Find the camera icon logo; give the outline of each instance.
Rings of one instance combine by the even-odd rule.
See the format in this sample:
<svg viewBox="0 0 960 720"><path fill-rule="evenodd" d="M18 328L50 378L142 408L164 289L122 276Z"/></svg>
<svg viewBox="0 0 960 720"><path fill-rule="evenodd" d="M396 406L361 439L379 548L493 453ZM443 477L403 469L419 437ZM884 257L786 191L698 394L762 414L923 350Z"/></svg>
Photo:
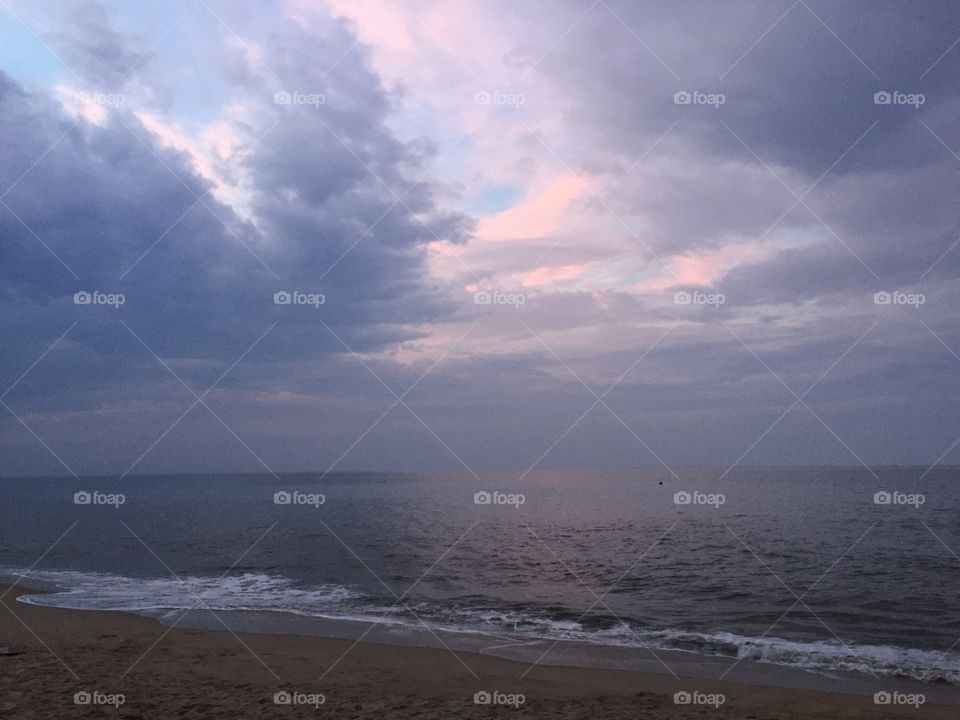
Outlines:
<svg viewBox="0 0 960 720"><path fill-rule="evenodd" d="M92 700L92 696L90 692L86 691L80 691L75 693L73 697L75 704L80 705L87 705L91 704Z"/></svg>
<svg viewBox="0 0 960 720"><path fill-rule="evenodd" d="M686 491L679 491L674 494L674 504L679 505L687 505L691 504L692 498L690 493Z"/></svg>
<svg viewBox="0 0 960 720"><path fill-rule="evenodd" d="M879 491L874 494L874 499L873 497L874 504L881 505L890 505L892 502L892 494L887 491Z"/></svg>
<svg viewBox="0 0 960 720"><path fill-rule="evenodd" d="M274 294L274 304L281 305L287 305L291 304L292 300L292 296L289 292L285 291L279 291Z"/></svg>
<svg viewBox="0 0 960 720"><path fill-rule="evenodd" d="M478 291L474 293L474 304L481 305L487 305L491 304L492 300L492 294L486 291Z"/></svg>
<svg viewBox="0 0 960 720"><path fill-rule="evenodd" d="M79 505L86 505L91 504L92 500L92 496L89 492L85 491L79 491L74 494L73 499L74 504Z"/></svg>
<svg viewBox="0 0 960 720"><path fill-rule="evenodd" d="M480 691L474 694L474 703L480 705L487 705L491 704L492 700L491 694L487 691Z"/></svg>
<svg viewBox="0 0 960 720"><path fill-rule="evenodd" d="M691 104L692 100L692 94L686 91L679 91L674 94L673 99L674 104L679 105L687 105Z"/></svg>
<svg viewBox="0 0 960 720"><path fill-rule="evenodd" d="M286 491L279 491L274 494L274 503L278 505L287 505L291 504L292 500L292 494Z"/></svg>
<svg viewBox="0 0 960 720"><path fill-rule="evenodd" d="M81 305L87 305L92 303L92 297L90 293L86 291L79 291L74 294L74 304Z"/></svg>
<svg viewBox="0 0 960 720"><path fill-rule="evenodd" d="M874 703L880 705L887 705L891 704L892 700L892 696L890 692L886 691L880 691L874 694Z"/></svg>
<svg viewBox="0 0 960 720"><path fill-rule="evenodd" d="M479 505L488 505L492 503L492 496L490 492L484 491L479 491L474 494L474 504Z"/></svg>
<svg viewBox="0 0 960 720"><path fill-rule="evenodd" d="M293 697L289 692L285 691L279 691L274 694L274 703L278 705L288 705L292 704Z"/></svg>
<svg viewBox="0 0 960 720"><path fill-rule="evenodd" d="M291 104L292 100L290 93L283 91L274 93L274 103L280 105L287 105Z"/></svg>
<svg viewBox="0 0 960 720"><path fill-rule="evenodd" d="M475 104L480 105L490 105L492 102L492 97L490 92L484 91L474 93L473 99Z"/></svg>
<svg viewBox="0 0 960 720"><path fill-rule="evenodd" d="M674 293L674 304L681 305L690 305L692 302L692 296L690 292L684 291L678 291Z"/></svg>
<svg viewBox="0 0 960 720"><path fill-rule="evenodd" d="M892 93L885 91L879 91L874 94L874 103L877 105L888 105L892 103Z"/></svg>
<svg viewBox="0 0 960 720"><path fill-rule="evenodd" d="M878 305L887 305L891 304L892 300L892 294L886 291L882 291L874 294L874 303Z"/></svg>
<svg viewBox="0 0 960 720"><path fill-rule="evenodd" d="M674 694L674 703L680 705L689 705L692 701L692 697L690 693L686 691L679 691Z"/></svg>

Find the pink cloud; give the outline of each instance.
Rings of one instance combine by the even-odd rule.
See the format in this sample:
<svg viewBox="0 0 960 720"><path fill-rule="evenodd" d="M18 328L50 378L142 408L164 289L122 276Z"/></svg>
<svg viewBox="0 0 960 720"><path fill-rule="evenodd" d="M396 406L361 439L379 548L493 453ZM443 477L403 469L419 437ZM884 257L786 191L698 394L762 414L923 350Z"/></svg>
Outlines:
<svg viewBox="0 0 960 720"><path fill-rule="evenodd" d="M524 288L536 287L567 280L579 278L596 263L583 263L570 265L537 268L524 274L521 282Z"/></svg>
<svg viewBox="0 0 960 720"><path fill-rule="evenodd" d="M584 179L574 175L567 175L552 182L546 190L529 200L481 221L476 235L482 240L499 241L532 238L540 238L565 230L575 219L568 216L568 210L572 202L578 198L589 183Z"/></svg>
<svg viewBox="0 0 960 720"><path fill-rule="evenodd" d="M664 271L632 288L638 292L660 291L671 287L684 286L710 286L723 277L742 258L745 251L752 246L750 242L734 242L726 245L718 249L663 258L663 264L657 263L657 267Z"/></svg>

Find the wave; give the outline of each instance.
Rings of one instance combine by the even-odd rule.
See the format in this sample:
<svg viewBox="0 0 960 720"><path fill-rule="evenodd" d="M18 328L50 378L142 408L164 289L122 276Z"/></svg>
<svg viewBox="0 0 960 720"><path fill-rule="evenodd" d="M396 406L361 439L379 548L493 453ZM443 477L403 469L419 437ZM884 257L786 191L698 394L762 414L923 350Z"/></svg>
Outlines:
<svg viewBox="0 0 960 720"><path fill-rule="evenodd" d="M846 671L906 678L928 682L943 682L960 686L960 654L912 648L841 641L799 641L770 636L757 637L728 632L703 633L671 628L653 630L635 628L619 620L613 627L591 628L573 620L553 620L522 613L504 613L495 611L459 610L455 615L473 619L498 630L509 629L524 635L594 644L671 650L793 667L820 672Z"/></svg>
<svg viewBox="0 0 960 720"><path fill-rule="evenodd" d="M317 585L304 588L288 578L257 572L247 572L240 575L223 577L185 576L174 578L140 578L101 573L73 571L32 571L27 575L1 568L0 575L22 579L41 589L54 589L50 594L20 596L19 600L24 603L62 608L138 612L182 610L193 608L209 608L215 610L274 610L312 614L317 610L336 607L361 598L360 594L340 585Z"/></svg>
<svg viewBox="0 0 960 720"><path fill-rule="evenodd" d="M613 617L600 625L569 618L548 618L532 610L508 611L425 602L407 605L436 631L495 634L509 634L520 640L536 639L570 641L599 645L680 651L787 666L822 672L849 671L960 685L960 656L956 653L839 641L803 641L774 637L757 637L722 631L707 633L671 628L657 629L635 628ZM0 568L0 574L52 592L40 595L22 595L17 600L30 604L70 609L126 611L167 619L170 613L201 607L221 611L270 611L337 620L420 626L420 620L404 617L409 611L351 588L334 584L304 585L284 576L252 571L225 577L196 576L144 578L78 571L22 571Z"/></svg>

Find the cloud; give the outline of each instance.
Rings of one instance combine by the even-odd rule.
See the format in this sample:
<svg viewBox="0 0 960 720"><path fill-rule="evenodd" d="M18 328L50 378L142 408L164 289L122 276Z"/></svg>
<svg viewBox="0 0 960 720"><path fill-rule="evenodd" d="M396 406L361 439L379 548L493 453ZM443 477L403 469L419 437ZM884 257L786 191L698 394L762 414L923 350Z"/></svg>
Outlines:
<svg viewBox="0 0 960 720"><path fill-rule="evenodd" d="M955 387L954 356L960 220L955 209L959 51L947 52L960 32L960 13L953 3L852 2L628 3L438 3L421 0L383 11L377 3L288 3L268 16L256 4L216 6L218 19L199 6L159 44L138 15L88 4L79 18L52 12L37 26L72 69L46 88L0 75L0 189L17 181L0 206L0 317L9 340L0 351L11 382L75 321L79 322L9 396L10 404L71 457L100 469L121 467L155 440L193 398L118 321L122 320L199 392L230 370L210 399L270 465L312 467L334 461L395 400L378 379L400 392L436 363L409 402L467 464L521 467L534 461L594 400L580 382L609 393L609 406L669 465L731 463L795 400L770 371L801 393L832 367L808 401L838 435L871 461L933 462L951 443L957 429L942 421ZM349 456L345 467L458 467L459 461L400 406ZM543 458L546 466L660 464L610 413L601 408ZM814 416L787 417L749 459L777 462L858 462ZM144 467L191 469L211 442L205 469L221 468L237 445L223 427L190 416ZM21 428L10 446L23 469L42 464L45 451ZM84 289L126 294L122 309L75 306L72 293ZM476 289L526 293L523 308L474 304ZM920 308L877 306L873 293L900 289L928 299ZM124 92L125 104L77 106L71 95L94 90ZM324 293L320 307L273 304L278 290ZM103 458L83 418L97 417L116 431ZM675 303L677 290L724 296L716 305ZM876 92L923 94L923 103L875 103ZM675 102L677 92L723 95L723 102Z"/></svg>
<svg viewBox="0 0 960 720"><path fill-rule="evenodd" d="M127 107L111 108L98 124L67 116L53 97L27 93L7 76L0 76L0 127L5 205L0 215L5 341L2 353L10 384L75 320L69 336L14 391L8 400L21 412L95 410L107 398L130 404L165 372L134 333L199 391L213 382L274 322L278 327L223 384L231 388L269 386L289 361L317 360L344 349L325 324L353 349L366 353L419 335L411 325L450 313L424 275L424 246L435 240L463 243L473 225L468 217L437 206L431 183L414 175L430 158L423 146L398 140L384 123L389 101L359 55L344 59L330 74L317 69L307 51L314 40L295 33L273 39L270 54L287 86L330 96L321 108L274 103L274 90L248 68L238 68L232 97L248 106L243 123L227 116L218 122L242 161L233 178L217 173L184 135L171 135L165 119ZM84 61L103 76L129 59L116 44L93 36L84 45ZM251 215L238 214L214 193L242 177ZM74 305L74 292L123 293L121 308ZM278 290L322 294L326 302L320 307L275 305ZM334 58L353 41L342 23L333 23L328 51ZM247 62L235 55L226 62Z"/></svg>
<svg viewBox="0 0 960 720"><path fill-rule="evenodd" d="M64 59L75 72L95 86L100 87L114 86L125 73L134 71L139 64L150 65L149 51L142 39L120 31L115 26L115 17L100 3L89 0L85 0L72 5L64 14L61 29L54 34L54 41L64 54Z"/></svg>

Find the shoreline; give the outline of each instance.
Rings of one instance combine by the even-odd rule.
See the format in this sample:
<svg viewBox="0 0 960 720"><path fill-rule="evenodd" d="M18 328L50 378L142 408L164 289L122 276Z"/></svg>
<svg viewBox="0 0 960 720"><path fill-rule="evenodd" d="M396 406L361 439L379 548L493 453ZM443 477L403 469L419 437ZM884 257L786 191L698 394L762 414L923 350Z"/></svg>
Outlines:
<svg viewBox="0 0 960 720"><path fill-rule="evenodd" d="M662 671L537 664L485 653L408 645L357 642L353 639L292 634L247 633L233 614L202 611L216 630L166 626L148 617L121 612L54 608L17 602L18 595L44 593L19 585L2 599L6 609L0 615L0 644L10 645L23 654L0 656L0 715L14 710L12 717L100 717L104 707L74 704L75 692L100 692L102 698L123 693L125 702L116 709L120 717L182 717L187 718L276 717L275 692L288 692L293 700L324 697L324 704L282 707L296 717L316 717L316 712L333 712L335 717L483 717L492 712L513 712L519 717L627 717L674 718L696 716L786 718L956 717L956 707L936 704L933 695L958 696L956 688L929 687L931 697L922 705L876 705L871 695L691 677L678 679ZM523 704L498 708L474 703L474 694L487 692L505 702L523 696ZM685 693L695 704L676 704L675 693ZM716 707L705 703L724 698ZM10 588L0 585L0 595Z"/></svg>
<svg viewBox="0 0 960 720"><path fill-rule="evenodd" d="M380 612L376 610L325 614L284 606L250 606L210 603L215 616L205 609L186 609L190 603L163 605L166 592L138 596L138 605L108 603L100 607L71 600L75 587L56 578L27 577L6 571L0 575L0 583L16 582L32 592L18 597L20 602L59 609L123 612L183 628L223 631L225 618L234 631L251 634L288 635L357 641L379 644L434 648L489 655L522 663L618 670L636 670L706 680L729 679L733 682L851 694L872 695L879 688L908 693L922 693L941 702L960 705L960 682L940 665L944 657L936 651L889 646L881 646L800 641L765 635L754 637L721 632L706 635L678 630L646 634L627 631L609 636L540 633L506 627L481 627ZM87 587L86 592L99 593L99 589ZM176 602L184 602L184 598L170 597Z"/></svg>

